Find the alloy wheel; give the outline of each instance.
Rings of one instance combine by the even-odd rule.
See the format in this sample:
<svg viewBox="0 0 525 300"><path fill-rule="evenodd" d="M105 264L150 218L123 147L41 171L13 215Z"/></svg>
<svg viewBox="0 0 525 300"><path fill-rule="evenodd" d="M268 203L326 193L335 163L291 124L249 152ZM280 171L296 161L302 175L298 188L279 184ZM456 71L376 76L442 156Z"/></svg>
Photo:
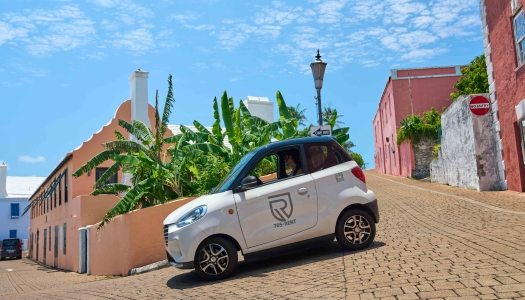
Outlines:
<svg viewBox="0 0 525 300"><path fill-rule="evenodd" d="M225 248L218 244L212 243L202 248L202 249L199 255L199 266L202 271L207 274L214 276L222 274L226 270L228 266L229 262L228 254Z"/></svg>
<svg viewBox="0 0 525 300"><path fill-rule="evenodd" d="M347 241L351 243L356 245L365 243L369 238L371 234L371 227L367 219L360 215L353 215L348 218L344 224L344 236L346 237Z"/></svg>

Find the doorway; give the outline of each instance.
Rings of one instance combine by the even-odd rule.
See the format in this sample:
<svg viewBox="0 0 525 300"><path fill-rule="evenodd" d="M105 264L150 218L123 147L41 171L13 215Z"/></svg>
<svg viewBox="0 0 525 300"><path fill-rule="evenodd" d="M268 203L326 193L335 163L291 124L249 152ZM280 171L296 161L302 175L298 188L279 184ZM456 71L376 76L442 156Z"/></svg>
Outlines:
<svg viewBox="0 0 525 300"><path fill-rule="evenodd" d="M58 226L55 226L55 231L54 248L54 268L57 268L58 266Z"/></svg>
<svg viewBox="0 0 525 300"><path fill-rule="evenodd" d="M44 229L43 242L44 242L43 245L43 250L44 248L43 255L43 263L45 266L46 262L46 256L47 250L46 252L47 246L46 244L47 240L47 229Z"/></svg>

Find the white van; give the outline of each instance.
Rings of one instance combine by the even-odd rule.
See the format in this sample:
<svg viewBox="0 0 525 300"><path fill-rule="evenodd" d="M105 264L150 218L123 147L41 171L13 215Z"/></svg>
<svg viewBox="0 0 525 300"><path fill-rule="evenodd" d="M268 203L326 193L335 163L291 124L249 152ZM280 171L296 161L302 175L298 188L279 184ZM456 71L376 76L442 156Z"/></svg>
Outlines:
<svg viewBox="0 0 525 300"><path fill-rule="evenodd" d="M216 280L226 278L234 272L238 262L238 251L242 251L245 260L273 256L319 244L332 242L335 237L342 246L349 250L365 249L373 242L379 217L377 201L373 192L367 189L364 173L333 137L307 137L287 140L268 144L246 154L224 179L210 194L199 197L174 211L164 221L164 234L168 259L173 266L180 268L194 268L201 277L208 280ZM257 174L269 174L258 178Z"/></svg>

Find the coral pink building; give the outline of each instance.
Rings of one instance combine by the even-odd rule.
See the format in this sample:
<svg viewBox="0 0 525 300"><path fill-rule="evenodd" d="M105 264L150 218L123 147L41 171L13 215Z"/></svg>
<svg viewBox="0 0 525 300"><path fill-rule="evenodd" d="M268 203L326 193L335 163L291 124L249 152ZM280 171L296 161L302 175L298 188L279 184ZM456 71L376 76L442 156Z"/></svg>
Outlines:
<svg viewBox="0 0 525 300"><path fill-rule="evenodd" d="M376 172L398 176L411 177L415 166L413 149L410 143L406 142L397 147L396 143L397 133L401 121L413 113L422 116L424 112L429 110L433 107L440 112L452 103L450 94L456 90L452 86L461 78L460 66L449 66L447 67L435 67L411 69L393 69L384 90L373 121L375 153L374 158Z"/></svg>
<svg viewBox="0 0 525 300"><path fill-rule="evenodd" d="M497 156L499 176L502 186L514 191L525 192L524 148L525 140L525 19L524 12L525 0L480 0L480 12L486 59L493 124L496 133L494 137L497 147Z"/></svg>

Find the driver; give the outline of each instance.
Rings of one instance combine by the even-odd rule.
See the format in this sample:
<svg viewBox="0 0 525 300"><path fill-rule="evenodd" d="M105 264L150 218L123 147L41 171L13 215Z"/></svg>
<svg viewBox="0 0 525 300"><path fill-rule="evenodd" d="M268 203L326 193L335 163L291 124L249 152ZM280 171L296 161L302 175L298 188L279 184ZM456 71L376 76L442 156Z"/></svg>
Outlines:
<svg viewBox="0 0 525 300"><path fill-rule="evenodd" d="M298 175L303 174L303 172L298 151L293 151L293 150L288 152L284 154L284 159L286 166L288 166L292 168L292 172L291 172L290 176L294 176Z"/></svg>

